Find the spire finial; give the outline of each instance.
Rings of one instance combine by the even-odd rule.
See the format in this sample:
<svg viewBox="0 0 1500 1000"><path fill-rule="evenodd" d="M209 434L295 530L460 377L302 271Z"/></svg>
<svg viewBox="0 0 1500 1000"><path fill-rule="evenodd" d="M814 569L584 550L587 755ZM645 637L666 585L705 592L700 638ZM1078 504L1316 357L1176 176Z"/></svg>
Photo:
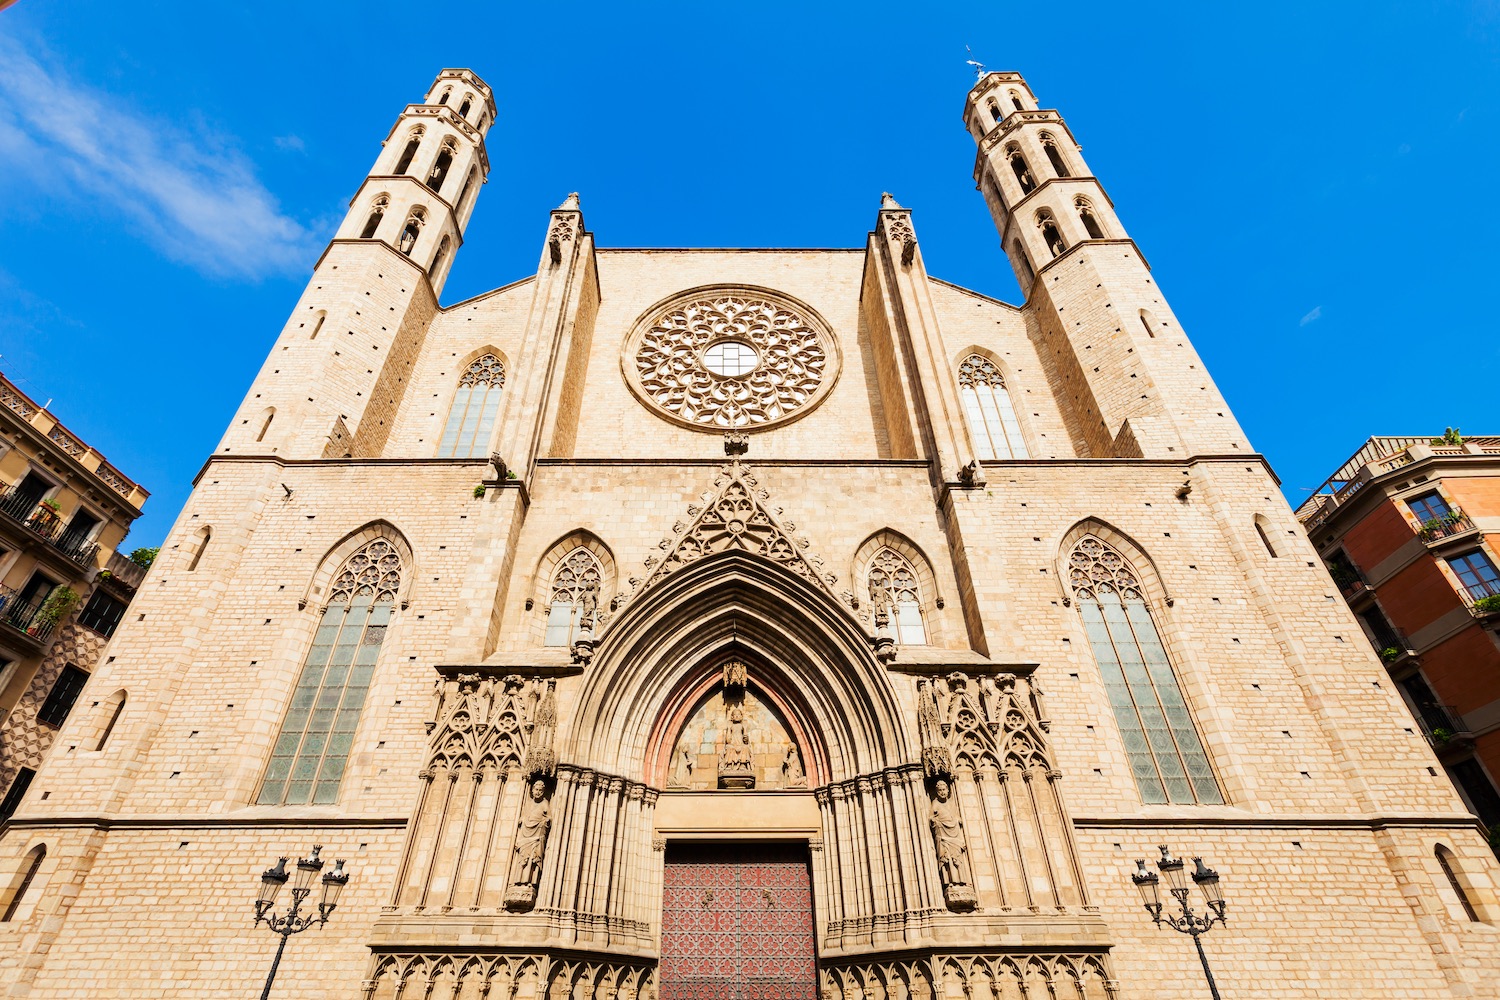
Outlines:
<svg viewBox="0 0 1500 1000"><path fill-rule="evenodd" d="M895 199L892 194L886 191L882 195L881 210L899 209L903 208Z"/></svg>
<svg viewBox="0 0 1500 1000"><path fill-rule="evenodd" d="M557 210L562 211L580 211L580 205L579 196L577 192L571 192Z"/></svg>

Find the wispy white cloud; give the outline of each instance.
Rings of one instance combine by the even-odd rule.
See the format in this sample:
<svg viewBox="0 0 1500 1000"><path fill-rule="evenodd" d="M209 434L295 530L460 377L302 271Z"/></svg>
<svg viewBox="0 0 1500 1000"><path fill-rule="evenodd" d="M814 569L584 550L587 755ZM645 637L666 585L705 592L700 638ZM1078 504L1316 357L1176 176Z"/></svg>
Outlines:
<svg viewBox="0 0 1500 1000"><path fill-rule="evenodd" d="M40 190L62 189L106 212L120 212L134 224L140 236L169 257L210 275L257 277L294 271L307 265L316 249L307 228L283 212L274 197L257 178L250 162L223 136L186 133L179 125L140 113L112 95L72 80L43 56L32 55L14 38L0 37L0 178L13 198L25 182Z"/></svg>
<svg viewBox="0 0 1500 1000"><path fill-rule="evenodd" d="M1322 314L1321 305L1314 308L1303 316L1299 322L1299 326L1305 327L1321 318Z"/></svg>
<svg viewBox="0 0 1500 1000"><path fill-rule="evenodd" d="M278 136L273 139L275 146L280 150L292 152L305 152L305 144L301 137L294 134L283 136Z"/></svg>

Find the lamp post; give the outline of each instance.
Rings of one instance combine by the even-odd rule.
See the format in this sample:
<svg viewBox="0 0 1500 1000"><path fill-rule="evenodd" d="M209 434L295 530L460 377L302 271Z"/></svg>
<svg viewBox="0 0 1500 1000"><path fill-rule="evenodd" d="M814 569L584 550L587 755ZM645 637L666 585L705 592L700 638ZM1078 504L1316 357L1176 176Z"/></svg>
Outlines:
<svg viewBox="0 0 1500 1000"><path fill-rule="evenodd" d="M1137 860L1137 870L1131 876L1145 907L1157 925L1165 923L1174 930L1192 935L1213 999L1221 1000L1201 942L1201 937L1216 923L1225 923L1226 902L1220 889L1218 872L1206 867L1200 857L1194 857L1195 869L1191 874L1192 881L1201 889L1208 908L1206 913L1195 913L1189 901L1191 891L1188 886L1182 859L1173 857L1166 845L1159 845L1162 857L1156 861L1156 866L1167 881L1167 887L1181 909L1181 915L1163 914L1163 905L1159 893L1160 876L1155 872L1147 871L1145 859Z"/></svg>
<svg viewBox="0 0 1500 1000"><path fill-rule="evenodd" d="M288 938L315 925L323 925L337 905L338 898L349 879L342 859L336 860L334 869L322 875L322 894L317 914L300 914L302 905L311 892L313 879L326 863L318 856L322 845L314 845L310 857L297 860L294 875L286 871L287 857L281 857L275 866L262 873L259 894L255 904L255 924L265 921L269 930L280 936L280 941L260 999L268 1000ZM290 907L280 916L273 911L276 898L289 879L293 881Z"/></svg>

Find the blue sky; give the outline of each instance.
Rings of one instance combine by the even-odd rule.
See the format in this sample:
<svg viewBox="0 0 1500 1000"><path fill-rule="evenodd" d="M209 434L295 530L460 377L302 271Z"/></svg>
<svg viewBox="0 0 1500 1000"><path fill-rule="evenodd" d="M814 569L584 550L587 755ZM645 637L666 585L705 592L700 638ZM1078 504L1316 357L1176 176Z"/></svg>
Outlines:
<svg viewBox="0 0 1500 1000"><path fill-rule="evenodd" d="M965 44L992 67L1024 72L1044 105L1060 109L1256 447L1268 455L1295 504L1371 433L1500 432L1494 403L1500 354L1495 315L1500 154L1500 3L1222 4L613 4L141 3L23 0L0 15L0 368L154 494L130 542L155 545L165 534L399 111L445 66L470 66L494 87L501 115L489 138L493 168L444 295L448 304L527 275L536 267L547 211L576 189L600 246L861 246L885 189L911 208L932 274L1015 303L1020 296L972 178L973 144L958 120L969 84Z"/></svg>

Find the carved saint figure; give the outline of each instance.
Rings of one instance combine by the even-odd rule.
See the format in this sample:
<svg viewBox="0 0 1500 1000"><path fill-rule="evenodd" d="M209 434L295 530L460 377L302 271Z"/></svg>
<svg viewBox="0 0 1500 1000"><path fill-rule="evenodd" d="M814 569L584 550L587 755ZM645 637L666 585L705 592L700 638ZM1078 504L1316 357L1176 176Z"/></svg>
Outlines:
<svg viewBox="0 0 1500 1000"><path fill-rule="evenodd" d="M539 778L531 783L527 800L523 805L514 847L510 878L510 887L505 899L507 905L513 908L528 907L535 902L536 889L551 823L546 781Z"/></svg>
<svg viewBox="0 0 1500 1000"><path fill-rule="evenodd" d="M669 785L671 787L687 788L691 786L694 762L692 754L686 746L679 744L677 751L674 769Z"/></svg>
<svg viewBox="0 0 1500 1000"><path fill-rule="evenodd" d="M787 748L783 764L783 768L785 775L784 787L793 788L806 786L806 775L797 746L793 744Z"/></svg>
<svg viewBox="0 0 1500 1000"><path fill-rule="evenodd" d="M966 838L956 802L952 801L950 785L946 779L938 777L933 786L934 799L930 815L930 821L945 898L951 909L971 909L976 901L970 878Z"/></svg>
<svg viewBox="0 0 1500 1000"><path fill-rule="evenodd" d="M747 668L744 662L736 659L726 662L723 669L723 684L726 689L743 689L747 682Z"/></svg>
<svg viewBox="0 0 1500 1000"><path fill-rule="evenodd" d="M729 708L729 722L721 737L718 766L720 788L753 788L755 782L750 744L750 735L744 723L744 713L741 705L735 704Z"/></svg>

